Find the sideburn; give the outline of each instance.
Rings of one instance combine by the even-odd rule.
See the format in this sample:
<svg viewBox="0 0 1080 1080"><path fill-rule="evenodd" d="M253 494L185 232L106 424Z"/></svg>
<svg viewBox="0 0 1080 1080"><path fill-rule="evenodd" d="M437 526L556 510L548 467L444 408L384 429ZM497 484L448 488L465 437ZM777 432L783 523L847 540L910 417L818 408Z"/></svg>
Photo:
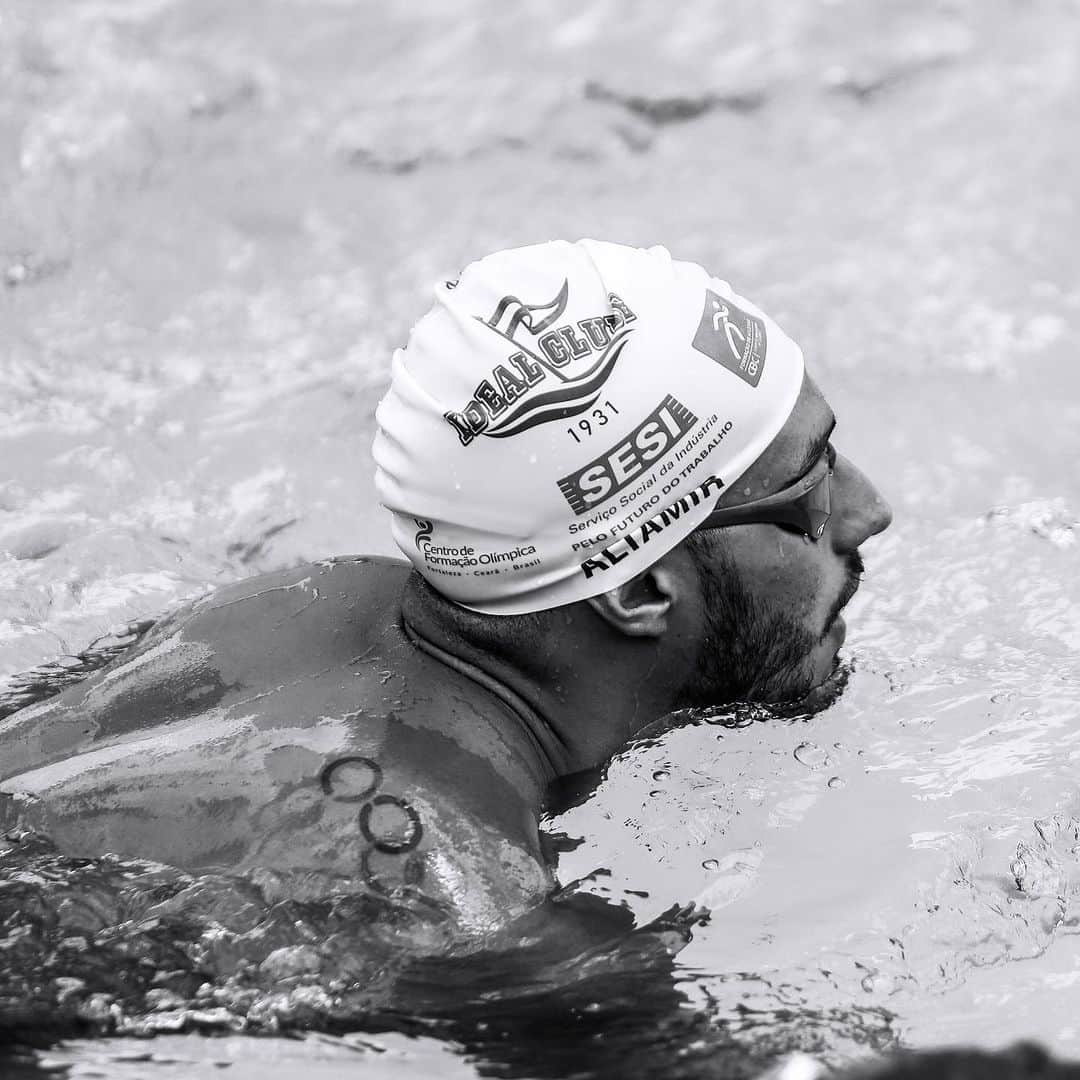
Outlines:
<svg viewBox="0 0 1080 1080"><path fill-rule="evenodd" d="M802 696L812 688L813 678L802 665L817 644L801 625L781 614L766 616L745 585L717 529L689 536L686 544L697 571L706 612L705 625L693 674L683 693L681 707L707 707L741 701L782 701Z"/></svg>

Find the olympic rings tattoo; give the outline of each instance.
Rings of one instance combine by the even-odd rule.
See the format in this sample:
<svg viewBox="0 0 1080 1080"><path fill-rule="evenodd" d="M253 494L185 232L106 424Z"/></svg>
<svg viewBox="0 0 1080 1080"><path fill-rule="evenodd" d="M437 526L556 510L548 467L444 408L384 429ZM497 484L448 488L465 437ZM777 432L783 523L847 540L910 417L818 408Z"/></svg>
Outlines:
<svg viewBox="0 0 1080 1080"><path fill-rule="evenodd" d="M359 823L362 834L377 850L387 853L396 854L403 853L412 849L420 842L423 830L418 814L406 801L392 795L379 795L360 809ZM395 833L387 836L384 824L383 836L372 830L372 816L376 808L381 806L394 807L404 818L404 836L400 838Z"/></svg>
<svg viewBox="0 0 1080 1080"><path fill-rule="evenodd" d="M354 756L349 756L334 760L323 768L320 778L321 787L324 793L341 802L358 802L366 800L378 787L382 780L382 771L380 766L369 758Z"/></svg>
<svg viewBox="0 0 1080 1080"><path fill-rule="evenodd" d="M376 761L363 756L346 756L329 761L319 776L323 793L335 801L345 803L362 803L358 813L359 829L368 846L362 852L360 862L361 874L368 885L382 894L413 890L423 882L425 862L417 852L400 862L376 858L377 854L393 856L406 855L418 846L423 836L423 826L417 810L403 798L390 794L374 794L383 782L383 771ZM388 877L397 878L396 882L384 880Z"/></svg>

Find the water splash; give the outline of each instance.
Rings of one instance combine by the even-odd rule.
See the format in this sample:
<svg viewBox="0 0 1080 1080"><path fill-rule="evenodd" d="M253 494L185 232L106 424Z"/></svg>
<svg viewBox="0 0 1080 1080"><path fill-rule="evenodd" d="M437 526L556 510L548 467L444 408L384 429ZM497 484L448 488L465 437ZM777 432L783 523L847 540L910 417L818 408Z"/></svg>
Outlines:
<svg viewBox="0 0 1080 1080"><path fill-rule="evenodd" d="M625 908L568 890L480 948L462 951L430 911L412 911L381 898L334 893L304 902L281 898L283 883L270 875L192 875L152 862L111 858L79 859L61 855L41 836L22 834L0 850L0 1039L75 1035L396 1031L427 1034L469 1046L474 1058L498 1067L500 1075L557 1077L620 1065L620 1075L645 1078L662 1070L670 1076L753 1076L777 1056L855 1031L872 1046L892 1045L889 1017L878 1010L820 1011L807 1001L796 1024L790 1003L764 1001L733 1019L690 1008L673 960L709 916L696 906L674 907L639 928Z"/></svg>

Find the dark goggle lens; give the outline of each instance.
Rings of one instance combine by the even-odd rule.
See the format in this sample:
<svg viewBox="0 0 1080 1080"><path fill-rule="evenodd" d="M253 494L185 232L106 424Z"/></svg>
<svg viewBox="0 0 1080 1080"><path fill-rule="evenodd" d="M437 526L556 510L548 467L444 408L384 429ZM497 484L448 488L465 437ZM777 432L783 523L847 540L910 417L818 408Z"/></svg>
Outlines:
<svg viewBox="0 0 1080 1080"><path fill-rule="evenodd" d="M705 529L738 524L769 523L789 527L805 535L816 542L822 535L831 513L831 489L830 478L835 459L831 446L808 475L784 492L745 504L717 509L699 527Z"/></svg>
<svg viewBox="0 0 1080 1080"><path fill-rule="evenodd" d="M831 513L831 487L829 481L829 473L824 473L811 488L786 506L777 508L777 513L781 515L777 520L794 526L815 541L820 539Z"/></svg>

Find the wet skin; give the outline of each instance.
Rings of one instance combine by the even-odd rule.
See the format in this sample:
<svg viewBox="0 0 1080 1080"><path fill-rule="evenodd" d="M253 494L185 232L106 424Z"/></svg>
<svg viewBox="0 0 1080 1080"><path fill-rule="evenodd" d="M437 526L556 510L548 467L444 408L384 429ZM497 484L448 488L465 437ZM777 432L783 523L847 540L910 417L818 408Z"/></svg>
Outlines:
<svg viewBox="0 0 1080 1080"><path fill-rule="evenodd" d="M619 603L582 602L553 611L548 633L515 654L474 648L422 605L423 590L405 562L370 558L334 559L233 584L187 606L154 628L129 654L58 697L0 720L0 826L38 828L70 854L141 856L188 868L271 869L287 874L297 896L363 887L448 911L462 934L484 934L539 903L554 885L537 826L551 781L603 763L637 731L671 711L695 674L707 613L698 566L681 544L623 590ZM852 589L851 556L861 542L889 524L889 509L863 475L841 456L832 479L833 514L818 544L772 524L740 525L722 530L727 551L757 606L804 630L813 644L791 669L774 673L776 698L818 683L832 670L844 630L834 613ZM752 469L723 498L728 504L780 490L806 470L809 450L822 447L832 426L832 411L808 379L788 423Z"/></svg>
<svg viewBox="0 0 1080 1080"><path fill-rule="evenodd" d="M271 867L283 871L314 871L311 890L324 892L330 875L344 888L367 888L434 901L451 909L463 930L484 931L548 893L553 881L541 855L536 818L548 778L516 717L474 683L415 648L402 627L401 597L410 568L394 560L354 558L329 561L248 580L216 592L168 620L123 660L52 700L18 712L0 724L1 791L0 821L39 828L72 855L114 853L152 858L190 869Z"/></svg>
<svg viewBox="0 0 1080 1080"><path fill-rule="evenodd" d="M804 632L815 644L794 670L772 677L766 699L799 696L823 681L833 669L847 630L838 610L851 598L858 583L854 556L863 542L887 528L892 520L891 508L867 477L849 460L838 452L831 480L832 514L817 543L792 530L772 524L735 525L720 530L728 559L738 567L741 583L766 619L775 617ZM806 472L828 444L835 420L832 410L812 379L807 375L789 421L760 458L719 500L718 506L733 506L777 492Z"/></svg>

